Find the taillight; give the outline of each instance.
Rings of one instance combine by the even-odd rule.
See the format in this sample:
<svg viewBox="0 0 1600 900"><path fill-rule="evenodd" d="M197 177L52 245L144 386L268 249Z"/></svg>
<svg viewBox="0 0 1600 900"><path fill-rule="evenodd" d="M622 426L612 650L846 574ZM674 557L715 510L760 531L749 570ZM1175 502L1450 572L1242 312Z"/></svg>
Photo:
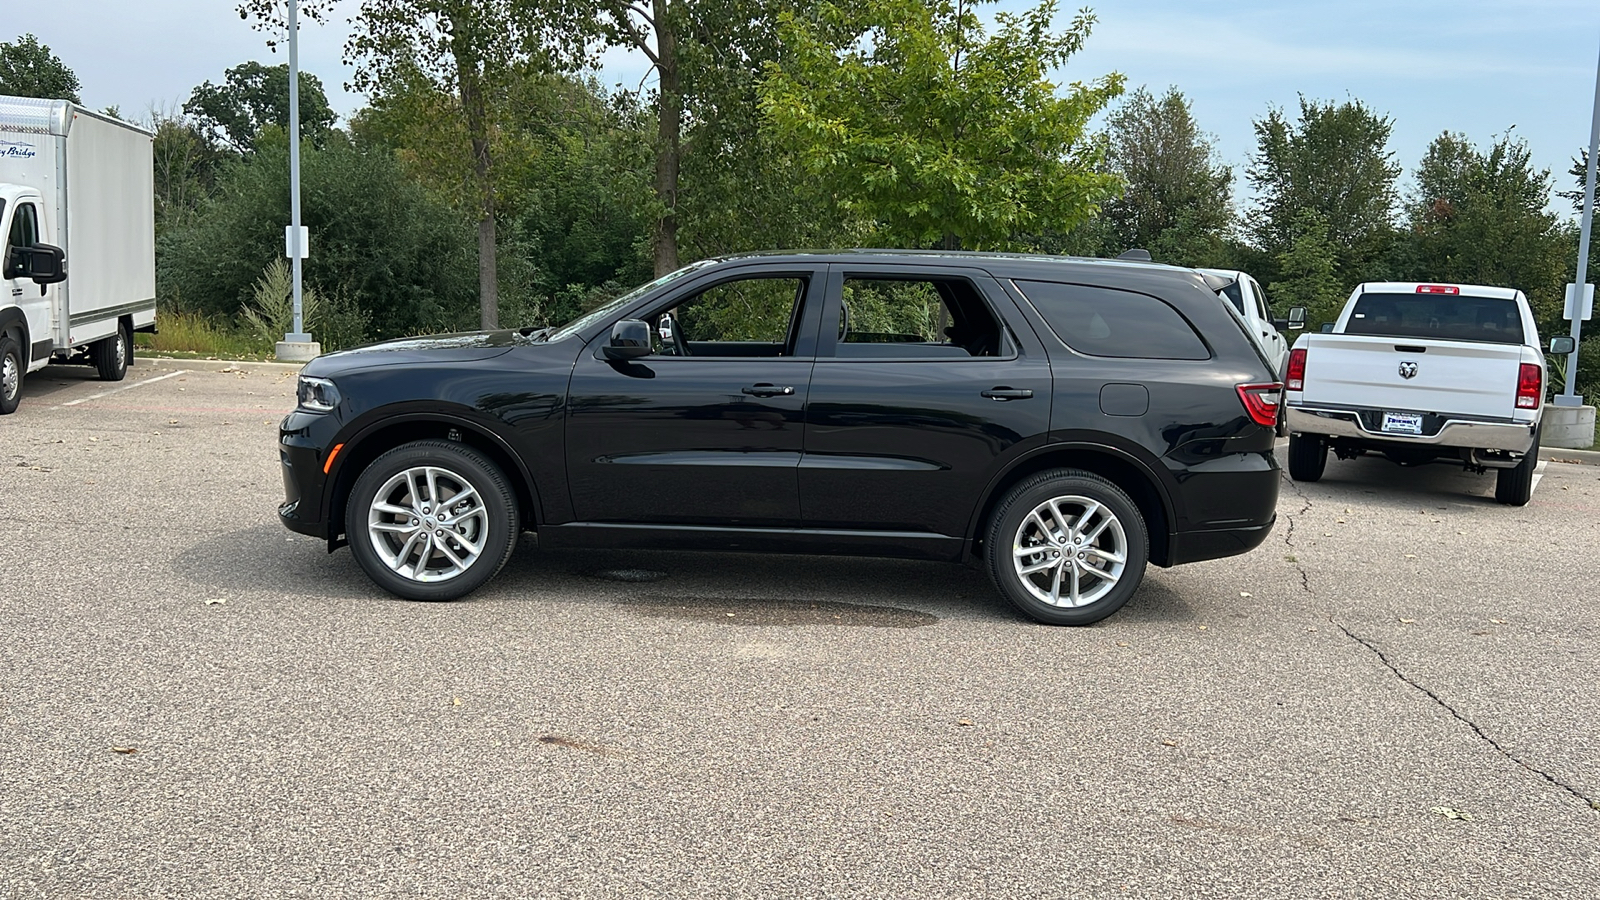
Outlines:
<svg viewBox="0 0 1600 900"><path fill-rule="evenodd" d="M1288 359L1286 375L1286 389L1292 391L1303 391L1306 363L1306 348L1292 349Z"/></svg>
<svg viewBox="0 0 1600 900"><path fill-rule="evenodd" d="M1538 409L1542 399L1542 368L1535 364L1522 363L1520 367L1516 401L1516 407L1520 409Z"/></svg>
<svg viewBox="0 0 1600 900"><path fill-rule="evenodd" d="M1438 294L1459 295L1461 289L1457 286L1449 285L1419 285L1415 291L1420 294Z"/></svg>
<svg viewBox="0 0 1600 900"><path fill-rule="evenodd" d="M1246 410L1254 422L1265 427L1272 427L1276 426L1283 385L1275 382L1267 384L1242 384L1237 386L1237 391Z"/></svg>

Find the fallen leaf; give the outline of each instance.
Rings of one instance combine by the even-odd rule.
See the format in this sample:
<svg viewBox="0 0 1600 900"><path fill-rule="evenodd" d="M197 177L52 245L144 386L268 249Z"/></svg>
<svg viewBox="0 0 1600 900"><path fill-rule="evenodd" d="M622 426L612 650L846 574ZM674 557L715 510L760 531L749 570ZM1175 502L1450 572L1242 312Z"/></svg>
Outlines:
<svg viewBox="0 0 1600 900"><path fill-rule="evenodd" d="M228 601L224 598L209 598L204 601L205 605L225 605Z"/></svg>
<svg viewBox="0 0 1600 900"><path fill-rule="evenodd" d="M1329 537L1333 536L1333 533L1329 532L1325 532L1323 536L1329 536Z"/></svg>
<svg viewBox="0 0 1600 900"><path fill-rule="evenodd" d="M1474 817L1470 813L1449 807L1439 806L1431 808L1431 812L1449 819L1461 821L1474 821Z"/></svg>
<svg viewBox="0 0 1600 900"><path fill-rule="evenodd" d="M1199 627L1198 625L1198 630L1208 630L1208 626L1204 625L1200 625Z"/></svg>
<svg viewBox="0 0 1600 900"><path fill-rule="evenodd" d="M958 726L965 727L969 727L975 724L969 719L960 719L957 723Z"/></svg>
<svg viewBox="0 0 1600 900"><path fill-rule="evenodd" d="M1501 625L1508 624L1508 620L1501 619L1497 618L1490 618L1491 623Z"/></svg>
<svg viewBox="0 0 1600 900"><path fill-rule="evenodd" d="M112 747L111 750L116 753L126 755L133 754L138 752L138 748L134 747Z"/></svg>
<svg viewBox="0 0 1600 900"><path fill-rule="evenodd" d="M1410 618L1399 618L1398 621L1402 624L1415 624L1417 620Z"/></svg>
<svg viewBox="0 0 1600 900"><path fill-rule="evenodd" d="M1116 646L1125 648L1130 646L1128 642L1120 641L1116 641Z"/></svg>
<svg viewBox="0 0 1600 900"><path fill-rule="evenodd" d="M1337 518L1336 521L1337 524L1345 524L1346 520L1342 518Z"/></svg>
<svg viewBox="0 0 1600 900"><path fill-rule="evenodd" d="M1417 558L1416 554L1405 554L1405 558L1410 559L1415 559Z"/></svg>
<svg viewBox="0 0 1600 900"><path fill-rule="evenodd" d="M463 703L460 697L455 697L453 700L453 706L459 706Z"/></svg>
<svg viewBox="0 0 1600 900"><path fill-rule="evenodd" d="M98 442L100 438L96 437L90 437L87 439L91 442Z"/></svg>
<svg viewBox="0 0 1600 900"><path fill-rule="evenodd" d="M1168 747L1177 747L1179 743L1175 740L1166 739L1168 740L1162 740L1161 744Z"/></svg>
<svg viewBox="0 0 1600 900"><path fill-rule="evenodd" d="M1241 590L1240 595L1243 598L1249 598L1253 596L1250 592L1242 591Z"/></svg>

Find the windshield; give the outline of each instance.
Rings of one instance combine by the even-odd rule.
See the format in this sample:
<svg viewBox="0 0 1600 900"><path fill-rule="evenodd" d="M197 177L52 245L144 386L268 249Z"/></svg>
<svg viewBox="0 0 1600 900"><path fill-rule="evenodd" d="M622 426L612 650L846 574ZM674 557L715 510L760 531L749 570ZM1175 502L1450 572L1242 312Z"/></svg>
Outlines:
<svg viewBox="0 0 1600 900"><path fill-rule="evenodd" d="M1520 345L1525 343L1520 313L1515 300L1446 294L1365 293L1358 298L1344 330L1345 334L1466 341Z"/></svg>
<svg viewBox="0 0 1600 900"><path fill-rule="evenodd" d="M662 276L627 293L557 328L548 335L548 340L555 341L579 332L605 319L634 302L647 293L693 272L716 263L717 259L706 259L691 264Z"/></svg>

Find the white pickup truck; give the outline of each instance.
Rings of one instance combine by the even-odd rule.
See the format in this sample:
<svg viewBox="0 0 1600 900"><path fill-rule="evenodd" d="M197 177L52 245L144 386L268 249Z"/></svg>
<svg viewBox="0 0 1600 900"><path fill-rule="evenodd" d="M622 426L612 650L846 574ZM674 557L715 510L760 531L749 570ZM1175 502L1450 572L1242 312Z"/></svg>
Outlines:
<svg viewBox="0 0 1600 900"><path fill-rule="evenodd" d="M1285 373L1285 412L1289 438L1288 469L1296 481L1316 481L1322 476L1329 449L1342 459L1378 451L1404 467L1437 461L1456 462L1473 471L1497 470L1496 499L1505 504L1525 505L1530 497L1537 460L1546 371L1536 327L1527 299L1519 290L1459 284L1369 283L1357 286L1330 330L1299 336L1291 350ZM1304 327L1304 309L1290 310L1290 328Z"/></svg>

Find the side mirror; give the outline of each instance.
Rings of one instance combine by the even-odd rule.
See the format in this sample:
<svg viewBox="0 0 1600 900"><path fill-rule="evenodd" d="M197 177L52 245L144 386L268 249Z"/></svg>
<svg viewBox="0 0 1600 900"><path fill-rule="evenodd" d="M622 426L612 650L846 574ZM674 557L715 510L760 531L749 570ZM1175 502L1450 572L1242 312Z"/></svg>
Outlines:
<svg viewBox="0 0 1600 900"><path fill-rule="evenodd" d="M1549 352L1554 355L1566 355L1572 353L1576 348L1576 343L1571 336L1560 336L1551 338Z"/></svg>
<svg viewBox="0 0 1600 900"><path fill-rule="evenodd" d="M1330 322L1328 323L1324 323L1321 327L1321 333L1331 333L1334 331L1335 323Z"/></svg>
<svg viewBox="0 0 1600 900"><path fill-rule="evenodd" d="M1287 330L1289 327L1289 323L1287 319L1274 317L1272 320L1272 324L1275 329L1281 331Z"/></svg>
<svg viewBox="0 0 1600 900"><path fill-rule="evenodd" d="M1277 326L1281 329L1285 327L1290 330L1301 330L1305 327L1307 315L1307 311L1305 307L1293 307L1288 312L1288 317L1284 325Z"/></svg>
<svg viewBox="0 0 1600 900"><path fill-rule="evenodd" d="M623 319L614 324L608 342L601 350L606 358L612 360L631 360L650 355L652 351L650 327L646 321L635 319Z"/></svg>
<svg viewBox="0 0 1600 900"><path fill-rule="evenodd" d="M26 277L41 285L57 283L65 280L66 276L64 250L52 245L39 244L31 247L13 249L13 259L18 263L14 277Z"/></svg>

